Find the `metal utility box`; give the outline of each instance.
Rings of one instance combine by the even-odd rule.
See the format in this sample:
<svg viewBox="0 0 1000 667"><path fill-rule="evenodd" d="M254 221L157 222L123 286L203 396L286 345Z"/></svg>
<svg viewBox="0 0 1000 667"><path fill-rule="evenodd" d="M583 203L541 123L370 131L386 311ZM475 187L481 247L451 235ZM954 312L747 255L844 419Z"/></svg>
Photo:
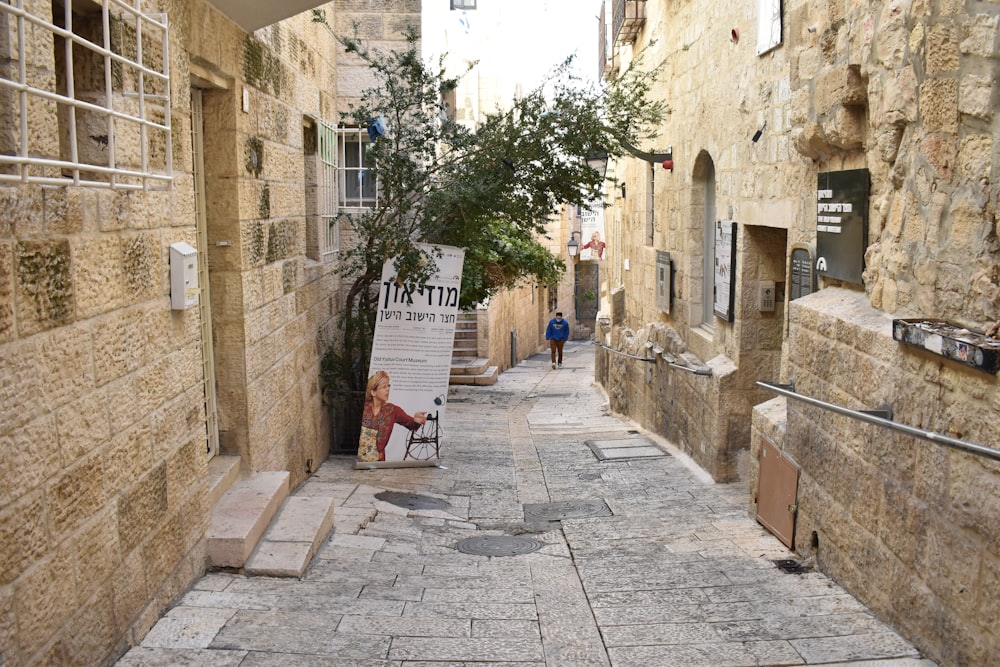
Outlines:
<svg viewBox="0 0 1000 667"><path fill-rule="evenodd" d="M170 280L171 310L184 310L197 304L199 291L198 276L198 263L197 250L186 242L177 242L170 245Z"/></svg>
<svg viewBox="0 0 1000 667"><path fill-rule="evenodd" d="M756 519L779 539L786 546L791 549L794 544L795 521L797 510L796 500L799 468L769 440L765 437L762 441L759 457L759 468Z"/></svg>

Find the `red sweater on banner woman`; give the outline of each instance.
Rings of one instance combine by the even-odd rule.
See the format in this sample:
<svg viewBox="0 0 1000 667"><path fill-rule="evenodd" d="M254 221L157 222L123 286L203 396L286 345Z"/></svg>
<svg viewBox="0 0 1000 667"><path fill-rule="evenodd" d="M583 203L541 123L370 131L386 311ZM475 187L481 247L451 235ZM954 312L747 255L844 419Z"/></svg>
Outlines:
<svg viewBox="0 0 1000 667"><path fill-rule="evenodd" d="M391 435L393 427L397 423L411 430L415 430L426 422L426 412L416 412L412 417L399 407L388 402L389 393L391 385L389 375L384 371L379 371L369 379L366 387L365 402L362 417L362 426L377 431L376 444L380 461L385 461L385 447Z"/></svg>

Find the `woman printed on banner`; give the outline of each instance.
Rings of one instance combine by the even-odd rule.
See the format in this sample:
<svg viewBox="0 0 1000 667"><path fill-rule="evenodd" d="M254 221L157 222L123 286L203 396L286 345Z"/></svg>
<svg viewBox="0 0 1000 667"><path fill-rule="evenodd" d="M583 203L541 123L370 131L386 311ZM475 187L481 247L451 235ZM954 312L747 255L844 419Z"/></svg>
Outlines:
<svg viewBox="0 0 1000 667"><path fill-rule="evenodd" d="M420 411L411 416L398 406L388 401L391 385L389 374L384 371L379 371L368 379L365 394L365 401L362 416L362 426L358 457L361 461L385 461L385 450L395 424L399 424L412 431L417 429L427 421L426 412Z"/></svg>

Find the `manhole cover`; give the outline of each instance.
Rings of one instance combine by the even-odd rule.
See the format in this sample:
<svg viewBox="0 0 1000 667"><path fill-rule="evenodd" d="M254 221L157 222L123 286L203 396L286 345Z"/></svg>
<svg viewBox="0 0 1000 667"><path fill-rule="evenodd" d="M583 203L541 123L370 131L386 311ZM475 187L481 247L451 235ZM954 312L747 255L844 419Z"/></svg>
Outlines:
<svg viewBox="0 0 1000 667"><path fill-rule="evenodd" d="M525 520L557 521L567 519L576 519L609 516L613 513L603 500L574 500L549 503L524 505L524 512Z"/></svg>
<svg viewBox="0 0 1000 667"><path fill-rule="evenodd" d="M794 559L779 559L771 561L784 573L793 574L801 574L808 573L812 571L810 567L805 565Z"/></svg>
<svg viewBox="0 0 1000 667"><path fill-rule="evenodd" d="M386 491L375 495L376 499L401 507L416 510L443 510L450 507L448 502L440 499L416 494Z"/></svg>
<svg viewBox="0 0 1000 667"><path fill-rule="evenodd" d="M462 553L495 557L513 556L535 552L545 544L531 538L512 536L479 536L462 540L456 544L455 548Z"/></svg>

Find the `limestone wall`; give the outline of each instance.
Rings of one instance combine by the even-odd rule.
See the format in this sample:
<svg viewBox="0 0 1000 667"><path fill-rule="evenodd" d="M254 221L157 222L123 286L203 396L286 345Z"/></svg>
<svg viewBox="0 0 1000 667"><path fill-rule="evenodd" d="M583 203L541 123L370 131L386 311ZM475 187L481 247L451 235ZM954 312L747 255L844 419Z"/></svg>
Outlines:
<svg viewBox="0 0 1000 667"><path fill-rule="evenodd" d="M927 356L913 356L891 341L891 317L943 318L980 332L1000 318L1000 244L997 226L996 115L1000 4L949 0L782 2L782 44L762 56L755 53L757 2L720 3L650 0L636 46L619 48L622 64L646 46L646 63L665 63L654 93L670 105L657 137L642 148L673 151L673 174L626 156L610 170L627 191L608 190L614 207L608 211L610 287L621 298L610 343L623 352L642 354L644 340L659 340L668 326L692 355L721 372L682 383L676 371L613 354L597 367L615 408L672 439L718 478L746 477L756 494L755 460L762 435L769 434L802 468L796 548L806 557L817 534L817 561L942 664L986 664L997 651L989 629L998 572L990 505L973 508L972 494L989 496L1000 476L997 466L791 403L779 411L755 382L796 380L799 391L833 403L874 409L882 400L893 405L897 421L996 446L1000 435L997 379ZM865 270L857 284L822 278L816 295L788 303L788 258L795 243L817 244L817 174L864 167L870 174ZM705 219L737 222L733 322L706 313ZM674 265L674 295L668 315L654 299L656 250L670 251ZM779 300L773 313L759 309L759 287L773 279Z"/></svg>
<svg viewBox="0 0 1000 667"><path fill-rule="evenodd" d="M244 468L252 470L289 470L297 484L327 455L330 437L318 383L318 364L325 343L333 337L336 255L321 256L316 249L319 226L306 220L315 209L315 115L334 123L338 121L331 102L337 91L324 86L335 78L337 48L328 22L334 18L329 5L319 17L309 12L246 35L205 5L192 12L189 57L224 80L224 86L205 90L206 184L210 267L221 445L224 452L240 455Z"/></svg>
<svg viewBox="0 0 1000 667"><path fill-rule="evenodd" d="M339 11L359 6L385 24L388 36L402 33L395 7L371 9L368 3L328 3L320 21L310 12L247 35L207 3L169 0L160 4L170 24L173 185L167 192L121 191L71 186L0 185L0 663L6 665L105 664L141 638L163 610L205 570L204 537L208 514L204 359L199 308L171 311L168 247L179 240L198 247L192 128L192 85L203 90L206 227L211 317L204 323L212 341L222 451L240 456L244 470L289 470L295 485L319 465L330 449L329 420L320 395L318 368L324 346L337 332L337 254L321 256L315 235L315 140L310 136L314 114L336 123L338 49L331 33ZM29 127L41 147L59 146L60 123L53 105L40 105ZM44 44L31 51L36 71L51 78L56 61ZM11 115L0 119L2 141L18 136ZM31 10L52 16L50 6L33 2ZM9 48L11 33L5 25L0 50ZM3 72L12 71L4 51Z"/></svg>
<svg viewBox="0 0 1000 667"><path fill-rule="evenodd" d="M989 664L1000 648L994 628L997 613L1000 558L994 543L1000 526L1000 464L789 399L785 408L762 420L762 431L786 417L785 430L768 434L801 469L795 547L802 555L813 555L819 565L943 665ZM872 308L863 294L832 288L792 303L790 345L796 392L859 411L891 406L893 421L989 446L996 445L997 377L943 360L937 356L893 341L890 315Z"/></svg>

